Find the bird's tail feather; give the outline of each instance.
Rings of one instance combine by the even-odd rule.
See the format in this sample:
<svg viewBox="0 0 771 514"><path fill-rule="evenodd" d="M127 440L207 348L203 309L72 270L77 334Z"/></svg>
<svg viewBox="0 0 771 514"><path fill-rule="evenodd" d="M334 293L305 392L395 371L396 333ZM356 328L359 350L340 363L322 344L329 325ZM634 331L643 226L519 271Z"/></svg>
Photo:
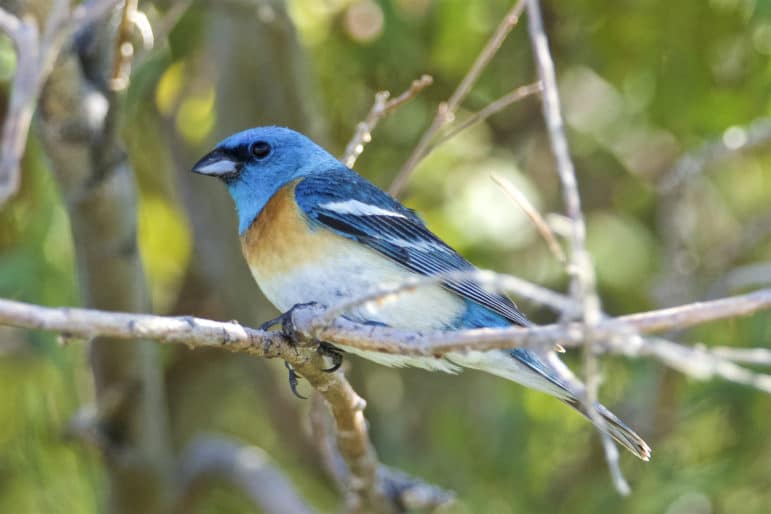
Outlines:
<svg viewBox="0 0 771 514"><path fill-rule="evenodd" d="M519 349L510 353L501 351L456 353L445 355L450 361L461 366L481 370L541 391L556 397L577 410L591 421L585 408L577 399L570 386L566 384L559 376L566 377L580 385L567 367L553 355L540 356L531 351ZM607 433L621 445L642 460L649 461L652 450L644 440L608 409L601 404L597 404L597 410L604 420ZM559 372L553 368L559 367Z"/></svg>
<svg viewBox="0 0 771 514"><path fill-rule="evenodd" d="M596 404L597 411L604 420L606 432L616 441L625 448L643 461L649 461L651 456L651 448L639 435L608 409L601 404ZM590 417L584 406L577 399L566 400L564 402L575 409L591 421Z"/></svg>

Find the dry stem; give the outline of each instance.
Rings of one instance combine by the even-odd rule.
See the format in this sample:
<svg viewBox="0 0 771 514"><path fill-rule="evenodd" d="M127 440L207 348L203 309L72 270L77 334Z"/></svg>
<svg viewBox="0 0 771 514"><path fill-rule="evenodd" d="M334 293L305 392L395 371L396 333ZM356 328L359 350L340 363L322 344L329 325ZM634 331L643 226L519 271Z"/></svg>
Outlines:
<svg viewBox="0 0 771 514"><path fill-rule="evenodd" d="M372 132L380 120L413 98L434 81L430 75L423 75L418 79L414 80L408 89L396 98L389 100L390 92L386 91L376 93L374 103L365 119L357 125L356 131L347 146L341 160L347 167L352 168L364 149L364 145L370 142Z"/></svg>
<svg viewBox="0 0 771 514"><path fill-rule="evenodd" d="M389 193L397 197L406 184L414 169L426 154L436 132L448 123L452 121L459 106L469 93L483 71L495 55L505 39L518 22L521 14L525 7L525 0L519 0L503 19L489 41L477 57L474 63L449 99L438 106L436 114L430 126L421 137L418 143L389 188Z"/></svg>

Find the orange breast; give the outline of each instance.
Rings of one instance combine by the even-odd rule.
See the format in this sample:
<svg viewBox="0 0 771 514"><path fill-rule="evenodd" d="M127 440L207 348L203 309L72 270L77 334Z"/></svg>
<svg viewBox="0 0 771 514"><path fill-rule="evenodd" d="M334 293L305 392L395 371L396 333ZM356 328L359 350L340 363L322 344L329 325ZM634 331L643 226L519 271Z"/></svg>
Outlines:
<svg viewBox="0 0 771 514"><path fill-rule="evenodd" d="M258 281L268 280L276 275L291 272L298 267L313 261L320 253L326 250L336 236L326 231L318 230L311 230L299 210L294 199L294 190L298 180L284 187L272 197L252 224L241 238L243 252L252 271Z"/></svg>

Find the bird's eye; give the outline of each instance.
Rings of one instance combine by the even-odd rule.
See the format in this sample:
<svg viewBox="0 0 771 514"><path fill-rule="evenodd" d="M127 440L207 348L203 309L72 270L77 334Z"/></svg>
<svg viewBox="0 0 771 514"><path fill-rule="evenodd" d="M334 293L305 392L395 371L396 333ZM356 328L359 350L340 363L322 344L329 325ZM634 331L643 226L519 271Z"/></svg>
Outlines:
<svg viewBox="0 0 771 514"><path fill-rule="evenodd" d="M262 141L257 141L251 145L250 150L251 154L258 159L263 159L269 155L272 149L269 143Z"/></svg>

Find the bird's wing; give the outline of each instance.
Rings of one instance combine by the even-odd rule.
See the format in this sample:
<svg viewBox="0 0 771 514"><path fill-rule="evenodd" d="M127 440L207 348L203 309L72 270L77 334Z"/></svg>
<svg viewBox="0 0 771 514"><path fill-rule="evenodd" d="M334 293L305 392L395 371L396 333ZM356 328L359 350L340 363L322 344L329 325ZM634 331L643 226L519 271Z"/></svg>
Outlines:
<svg viewBox="0 0 771 514"><path fill-rule="evenodd" d="M322 226L340 235L366 245L413 272L427 276L454 271L473 270L474 266L430 231L413 211L405 207L374 185L346 168L306 177L297 184L295 191L297 203L311 222ZM444 287L469 300L481 305L515 324L526 326L530 323L507 296L490 293L477 283L469 280L449 281L442 282Z"/></svg>

